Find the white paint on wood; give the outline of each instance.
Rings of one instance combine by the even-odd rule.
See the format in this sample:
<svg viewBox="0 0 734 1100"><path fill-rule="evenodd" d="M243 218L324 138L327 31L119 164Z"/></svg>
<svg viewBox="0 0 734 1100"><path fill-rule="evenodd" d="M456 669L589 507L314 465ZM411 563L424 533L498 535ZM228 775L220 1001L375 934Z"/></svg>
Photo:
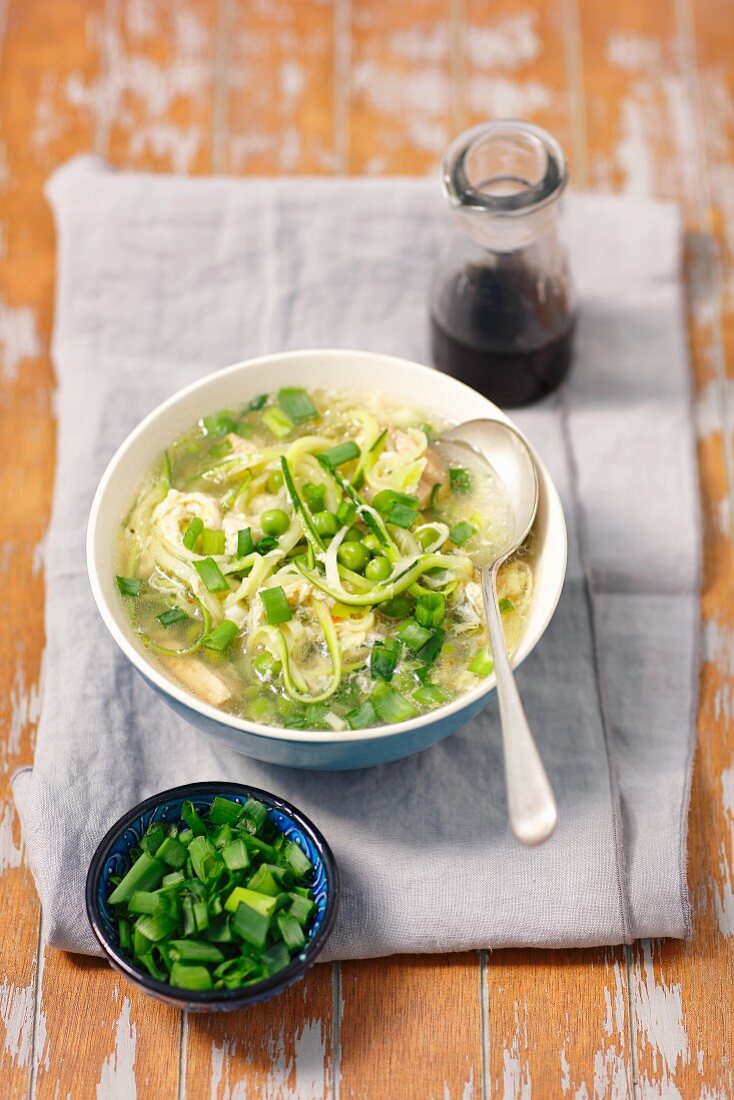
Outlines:
<svg viewBox="0 0 734 1100"><path fill-rule="evenodd" d="M492 23L472 26L471 31L467 36L467 54L471 64L479 68L514 70L535 60L540 55L541 43L537 30L537 12L527 11L502 18Z"/></svg>
<svg viewBox="0 0 734 1100"><path fill-rule="evenodd" d="M39 683L26 687L24 663L19 660L16 667L16 671L10 692L10 716L3 758L3 766L6 771L9 765L16 766L13 757L17 758L21 751L22 736L29 726L35 726L40 715L41 692Z"/></svg>
<svg viewBox="0 0 734 1100"><path fill-rule="evenodd" d="M15 986L5 978L0 985L0 1017L2 1021L4 1033L3 1039L4 1051L17 1066L22 1068L29 1065L32 1051L35 983L32 981L28 986Z"/></svg>
<svg viewBox="0 0 734 1100"><path fill-rule="evenodd" d="M553 98L549 90L541 83L535 80L520 81L505 77L474 73L469 80L468 93L469 108L474 112L485 117L506 117L515 118L532 116L535 112L552 106Z"/></svg>
<svg viewBox="0 0 734 1100"><path fill-rule="evenodd" d="M38 357L41 352L41 342L35 313L30 306L11 306L0 299L0 379L9 385L16 380L20 367L24 361Z"/></svg>
<svg viewBox="0 0 734 1100"><path fill-rule="evenodd" d="M729 840L728 851L725 839L721 842L719 850L719 873L718 880L712 879L710 884L714 900L714 906L719 930L723 935L734 936L734 870L732 863L734 856L734 765L723 770L721 776L723 813L729 827Z"/></svg>
<svg viewBox="0 0 734 1100"><path fill-rule="evenodd" d="M21 864L23 855L19 826L12 804L8 801L4 805L0 814L0 874Z"/></svg>
<svg viewBox="0 0 734 1100"><path fill-rule="evenodd" d="M519 1001L515 999L514 1006L515 1030L509 1047L505 1046L503 1050L503 1100L532 1100L532 1083L528 1050L527 1009L527 1000L521 1006Z"/></svg>
<svg viewBox="0 0 734 1100"><path fill-rule="evenodd" d="M136 1025L131 1022L131 1003L128 997L124 997L115 1035L115 1047L105 1059L102 1066L100 1078L96 1088L97 1100L135 1100L137 1093L136 1080L134 1070L136 1055L137 1032Z"/></svg>
<svg viewBox="0 0 734 1100"><path fill-rule="evenodd" d="M661 49L660 42L635 33L617 30L612 30L609 34L606 41L606 58L608 63L615 68L637 72L651 68L657 68L661 61Z"/></svg>
<svg viewBox="0 0 734 1100"><path fill-rule="evenodd" d="M643 1096L677 1097L679 1093L675 1081L679 1063L688 1064L692 1058L683 1014L681 985L677 983L667 984L662 975L659 980L655 972L652 942L644 941L641 945L643 958L642 965L634 967L631 972L632 986L631 990L639 1045L642 1051L649 1047L653 1079L643 1076L640 1083Z"/></svg>

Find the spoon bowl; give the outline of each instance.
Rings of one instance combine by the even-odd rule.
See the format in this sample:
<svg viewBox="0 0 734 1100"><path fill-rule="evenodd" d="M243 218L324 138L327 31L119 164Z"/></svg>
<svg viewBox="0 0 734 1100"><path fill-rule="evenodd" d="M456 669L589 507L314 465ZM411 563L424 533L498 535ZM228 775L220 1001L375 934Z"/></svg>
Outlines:
<svg viewBox="0 0 734 1100"><path fill-rule="evenodd" d="M481 568L483 593L489 634L493 653L503 739L509 822L517 839L529 846L540 844L553 833L558 818L556 802L523 708L507 652L497 596L497 576L499 568L523 543L532 528L538 508L538 475L533 457L523 438L513 427L499 420L481 419L464 423L444 434L437 444L440 453L442 444L472 452L503 485L511 510L511 525L500 546L481 546L474 554L469 546L466 551L476 567Z"/></svg>

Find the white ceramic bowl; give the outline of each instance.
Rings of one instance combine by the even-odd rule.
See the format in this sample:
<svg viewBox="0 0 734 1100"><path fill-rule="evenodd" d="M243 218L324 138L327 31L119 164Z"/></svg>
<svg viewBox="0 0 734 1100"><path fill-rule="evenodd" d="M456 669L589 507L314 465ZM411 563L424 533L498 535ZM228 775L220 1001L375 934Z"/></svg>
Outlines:
<svg viewBox="0 0 734 1100"><path fill-rule="evenodd" d="M267 726L227 714L195 698L157 669L133 631L115 583L115 552L121 523L148 469L174 437L191 426L199 417L285 385L313 387L347 386L398 395L427 412L456 423L476 418L495 417L511 422L498 408L470 388L448 376L408 361L372 353L331 349L287 352L240 363L206 376L163 402L127 437L110 462L97 489L90 514L87 539L87 563L92 590L102 618L121 650L164 701L194 726L247 755L272 763L316 769L346 769L374 765L404 757L444 738L466 723L487 704L496 684L490 676L470 692L436 710L403 723L356 731L310 732ZM539 642L555 610L564 581L567 553L566 529L560 498L541 459L535 454L541 487L536 525L536 558L534 594L523 637L512 662L518 666Z"/></svg>

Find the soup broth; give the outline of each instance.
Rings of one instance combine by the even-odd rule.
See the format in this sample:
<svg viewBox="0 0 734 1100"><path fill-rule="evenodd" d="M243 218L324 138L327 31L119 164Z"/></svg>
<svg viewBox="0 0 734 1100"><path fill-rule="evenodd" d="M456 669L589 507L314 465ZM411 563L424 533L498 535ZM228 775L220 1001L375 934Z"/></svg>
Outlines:
<svg viewBox="0 0 734 1100"><path fill-rule="evenodd" d="M162 672L200 700L244 719L285 728L340 731L402 722L443 705L477 686L493 670L479 572L471 560L509 544L512 534L511 510L501 483L481 461L433 444L448 423L385 395L349 389L308 391L293 387L205 416L171 443L142 486L120 532L117 583L136 634ZM512 652L521 637L532 595L533 573L527 547L500 568L498 587L507 648Z"/></svg>

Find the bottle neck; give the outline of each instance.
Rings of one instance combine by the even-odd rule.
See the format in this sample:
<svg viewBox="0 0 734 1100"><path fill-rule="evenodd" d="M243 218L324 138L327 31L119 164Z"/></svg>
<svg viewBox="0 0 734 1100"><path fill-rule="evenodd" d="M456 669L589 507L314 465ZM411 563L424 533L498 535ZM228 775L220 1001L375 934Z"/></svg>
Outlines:
<svg viewBox="0 0 734 1100"><path fill-rule="evenodd" d="M557 236L558 222L558 208L555 202L535 210L531 209L512 216L494 214L482 208L461 206L455 207L453 212L457 225L480 246L494 252L506 253L524 250L544 239L548 241Z"/></svg>

